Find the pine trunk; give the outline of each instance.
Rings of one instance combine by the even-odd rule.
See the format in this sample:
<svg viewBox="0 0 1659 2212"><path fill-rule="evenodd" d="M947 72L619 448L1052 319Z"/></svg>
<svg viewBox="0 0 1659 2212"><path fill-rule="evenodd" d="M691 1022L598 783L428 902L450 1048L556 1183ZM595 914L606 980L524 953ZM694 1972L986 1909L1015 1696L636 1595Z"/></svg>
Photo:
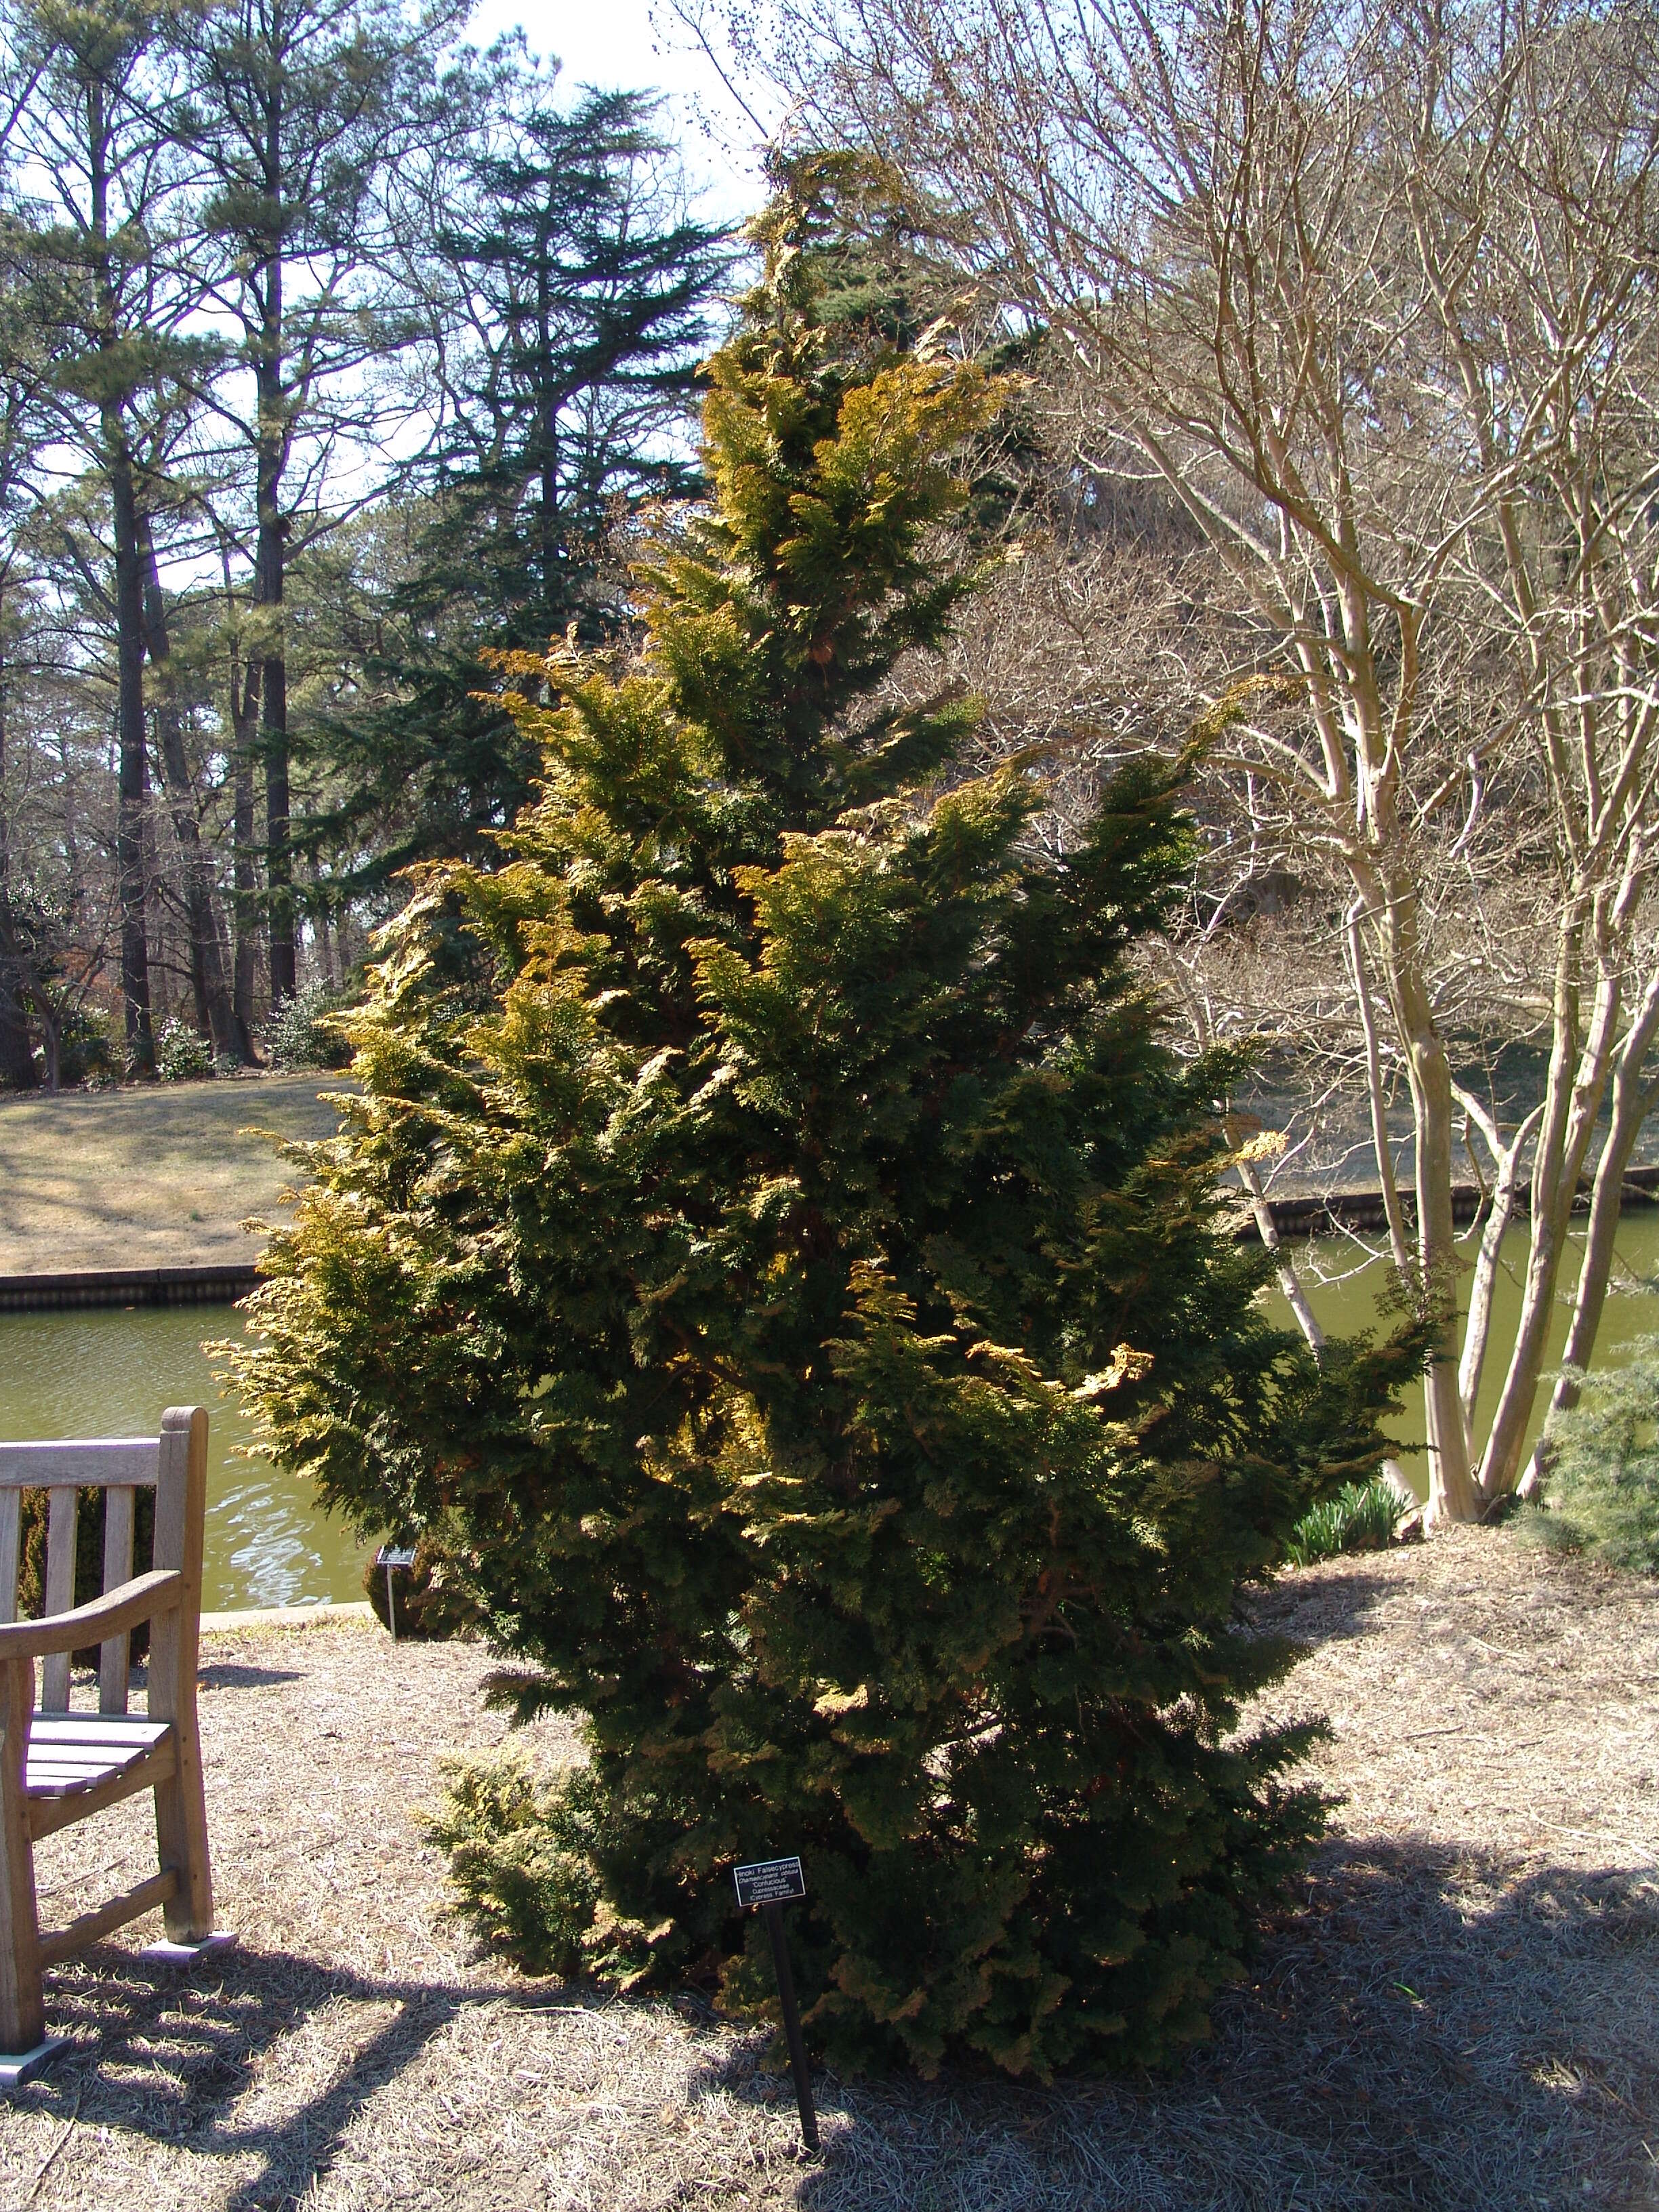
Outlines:
<svg viewBox="0 0 1659 2212"><path fill-rule="evenodd" d="M147 519L141 525L144 577L145 638L149 660L158 678L156 714L164 781L174 831L180 850L198 1029L210 1038L216 1056L243 1060L227 968L225 943L214 892L212 857L202 842L195 794L177 701L171 682L170 647L166 605L160 581L152 534Z"/></svg>
<svg viewBox="0 0 1659 2212"><path fill-rule="evenodd" d="M147 934L148 907L144 835L148 787L147 737L143 685L144 635L138 514L132 465L118 422L106 419L106 433L112 455L110 471L115 556L118 668L118 806L117 832L117 864L120 917L120 974L129 1063L134 1073L155 1073Z"/></svg>
<svg viewBox="0 0 1659 2212"><path fill-rule="evenodd" d="M0 1086L22 1091L37 1087L39 1077L31 1049L24 996L24 980L11 902L10 858L6 753L9 677L3 653L0 651Z"/></svg>

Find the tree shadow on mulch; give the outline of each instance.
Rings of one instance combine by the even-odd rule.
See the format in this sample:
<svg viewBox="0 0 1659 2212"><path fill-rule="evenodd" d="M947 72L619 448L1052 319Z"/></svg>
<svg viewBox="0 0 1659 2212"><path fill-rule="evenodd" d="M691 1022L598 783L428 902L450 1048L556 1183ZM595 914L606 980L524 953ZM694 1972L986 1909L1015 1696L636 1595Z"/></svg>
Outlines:
<svg viewBox="0 0 1659 2212"><path fill-rule="evenodd" d="M1217 2001L1214 2038L1173 2079L1061 2082L1046 2088L981 2079L817 2080L826 2155L798 2178L801 2212L1364 2212L1653 2204L1659 2118L1659 1886L1626 1871L1593 1871L1395 1839L1335 1838L1322 1850L1299 1901L1267 1931L1253 1980ZM412 2067L434 2039L473 2007L585 2003L584 1995L501 1978L462 1986L337 1972L289 1953L234 1950L181 1976L111 1948L53 1980L51 2020L82 2043L16 2100L81 2127L131 2132L215 2159L252 2163L228 2199L238 2212L275 2212L327 2173L356 2116ZM726 2095L789 2113L788 2079L761 2071L764 2039L744 2034L691 2077L689 2106ZM340 2003L368 2008L357 2031L343 2038L321 2015ZM612 2022L635 2008L602 2001ZM281 2077L261 2065L280 2046Z"/></svg>
<svg viewBox="0 0 1659 2212"><path fill-rule="evenodd" d="M1244 1602L1247 1615L1253 1626L1273 1634L1284 1634L1308 1645L1362 1638L1374 1630L1378 1609L1399 1594L1397 1581L1356 1562L1341 1572L1323 1571L1315 1579L1286 1574L1265 1590L1251 1591Z"/></svg>
<svg viewBox="0 0 1659 2212"><path fill-rule="evenodd" d="M307 1679L301 1670L279 1668L238 1662L225 1662L204 1664L198 1669L198 1687L208 1691L278 1686Z"/></svg>
<svg viewBox="0 0 1659 2212"><path fill-rule="evenodd" d="M1390 1839L1334 1841L1322 1852L1300 1905L1267 1932L1252 1982L1217 2001L1213 2042L1194 2051L1176 2078L1062 2082L1042 2089L956 2075L937 2082L819 2081L827 2155L799 2199L804 2212L917 2212L960 2205L984 2212L1364 2212L1412 2207L1442 2212L1495 2212L1495 2208L1659 2204L1659 2027L1652 1996L1659 1976L1659 1887L1626 1872L1587 1872ZM763 2072L753 2045L705 2076L701 2089L777 2100L789 2087Z"/></svg>
<svg viewBox="0 0 1659 2212"><path fill-rule="evenodd" d="M364 2103L415 2063L431 2039L470 2007L526 1999L524 1984L439 1985L336 1972L303 1957L238 1946L181 1972L109 1947L89 1951L78 1971L53 1975L47 1991L50 2033L73 2037L76 2048L57 2057L46 2073L12 2094L12 2104L72 2120L81 2128L134 2132L210 2158L256 2158L258 2167L228 2196L231 2212L267 2212L302 2198L317 2176L325 2172L348 2127ZM261 2058L330 2005L341 2003L394 2008L363 2041L353 2040L344 2065L325 2063L322 2094L284 2104L279 2120L238 2119L234 2108L255 2080Z"/></svg>

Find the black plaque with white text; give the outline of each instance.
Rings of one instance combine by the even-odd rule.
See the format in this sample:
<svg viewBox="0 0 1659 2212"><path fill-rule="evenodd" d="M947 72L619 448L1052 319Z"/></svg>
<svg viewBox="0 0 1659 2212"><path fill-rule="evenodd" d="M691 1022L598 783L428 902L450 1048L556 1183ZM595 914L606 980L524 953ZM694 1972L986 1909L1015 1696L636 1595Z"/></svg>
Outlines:
<svg viewBox="0 0 1659 2212"><path fill-rule="evenodd" d="M732 1873L739 1905L744 1909L801 1900L805 1894L803 1870L799 1856L738 1866Z"/></svg>

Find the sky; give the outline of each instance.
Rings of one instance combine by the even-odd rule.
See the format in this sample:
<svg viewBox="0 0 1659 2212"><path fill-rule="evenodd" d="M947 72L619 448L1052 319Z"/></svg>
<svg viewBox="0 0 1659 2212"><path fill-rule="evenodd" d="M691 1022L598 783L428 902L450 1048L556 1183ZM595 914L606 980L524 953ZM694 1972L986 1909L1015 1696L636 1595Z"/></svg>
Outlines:
<svg viewBox="0 0 1659 2212"><path fill-rule="evenodd" d="M757 165L757 134L754 125L734 103L718 71L664 0L481 0L469 24L469 37L480 45L512 28L521 28L532 52L561 60L560 82L568 91L588 84L600 90L656 90L665 95L665 135L681 145L689 177L701 193L699 211L707 222L733 222L753 212L764 197Z"/></svg>

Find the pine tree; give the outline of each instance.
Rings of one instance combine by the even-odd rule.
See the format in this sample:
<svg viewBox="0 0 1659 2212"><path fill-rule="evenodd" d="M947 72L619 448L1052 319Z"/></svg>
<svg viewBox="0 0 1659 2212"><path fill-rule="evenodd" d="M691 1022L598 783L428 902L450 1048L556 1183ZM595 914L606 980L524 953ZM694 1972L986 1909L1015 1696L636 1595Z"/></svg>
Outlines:
<svg viewBox="0 0 1659 2212"><path fill-rule="evenodd" d="M479 1923L544 1966L718 1980L730 2005L763 2008L770 1974L731 1893L734 1860L799 1850L810 1893L792 1926L811 2034L841 2062L988 2060L1014 2074L1165 2060L1203 2030L1208 1995L1239 1970L1255 1912L1318 1828L1319 1799L1279 1779L1310 1731L1233 1732L1241 1703L1290 1660L1236 1621L1241 1581L1269 1571L1310 1499L1377 1462L1375 1413L1411 1350L1333 1347L1322 1372L1255 1302L1263 1267L1218 1223L1215 1070L1179 1065L1127 956L1172 896L1188 849L1170 772L1145 765L1120 775L1063 862L1027 836L1042 788L1029 763L963 781L951 768L976 709L949 693L908 707L895 677L938 647L973 577L950 556L969 445L1008 395L972 363L828 340L817 318L811 194L837 182L836 167L799 173L757 230L767 263L740 331L711 362L703 429L709 501L640 579L645 649L635 661L555 658L561 708L519 708L547 766L500 868L437 867L383 943L345 1133L307 1154L318 1179L269 1252L240 1379L276 1451L360 1522L441 1540L519 1668L500 1688L520 1709L580 1711L591 1761L548 1797L509 1776L463 1777L447 1829Z"/></svg>
<svg viewBox="0 0 1659 2212"><path fill-rule="evenodd" d="M617 522L648 500L684 494L693 477L683 433L711 295L723 263L712 233L681 214L661 175L667 153L653 132L650 104L634 94L592 94L568 112L553 105L545 82L479 87L475 125L440 154L408 214L420 246L410 254L409 289L423 297L431 381L440 395L432 454L411 479L423 492L422 520L409 570L386 599L382 645L367 658L364 688L376 705L334 718L318 739L343 786L334 834L357 843L365 820L382 830L367 875L380 882L416 858L476 853L530 798L539 756L501 702L495 655L517 649L541 653L570 630L591 647L617 626L615 588L605 574Z"/></svg>

